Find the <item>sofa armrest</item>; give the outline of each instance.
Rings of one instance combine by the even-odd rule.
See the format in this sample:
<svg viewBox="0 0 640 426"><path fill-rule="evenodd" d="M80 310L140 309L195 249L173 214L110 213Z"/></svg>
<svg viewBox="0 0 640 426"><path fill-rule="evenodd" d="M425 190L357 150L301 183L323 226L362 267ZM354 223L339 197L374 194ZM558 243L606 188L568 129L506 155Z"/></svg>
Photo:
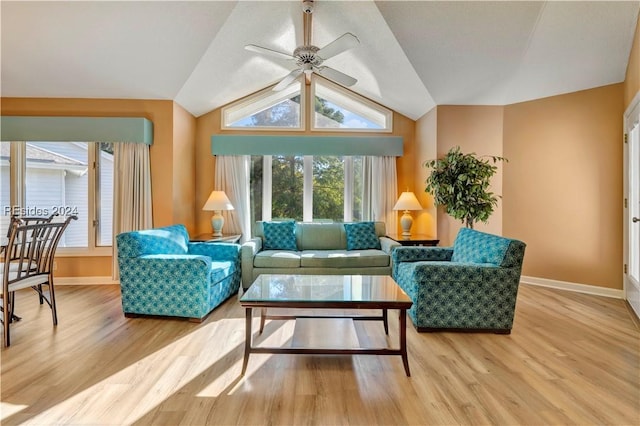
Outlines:
<svg viewBox="0 0 640 426"><path fill-rule="evenodd" d="M237 261L240 257L241 246L239 244L216 242L213 243L209 242L190 242L188 245L188 250L189 254L207 256L214 260L222 260Z"/></svg>
<svg viewBox="0 0 640 426"><path fill-rule="evenodd" d="M242 285L245 290L252 284L253 280L252 273L253 275L253 268L254 258L257 253L262 250L262 239L259 237L255 237L242 244L241 249L241 259L242 281Z"/></svg>
<svg viewBox="0 0 640 426"><path fill-rule="evenodd" d="M401 244L387 237L379 237L381 248L384 252L390 255L393 251L394 248L402 246L401 245Z"/></svg>

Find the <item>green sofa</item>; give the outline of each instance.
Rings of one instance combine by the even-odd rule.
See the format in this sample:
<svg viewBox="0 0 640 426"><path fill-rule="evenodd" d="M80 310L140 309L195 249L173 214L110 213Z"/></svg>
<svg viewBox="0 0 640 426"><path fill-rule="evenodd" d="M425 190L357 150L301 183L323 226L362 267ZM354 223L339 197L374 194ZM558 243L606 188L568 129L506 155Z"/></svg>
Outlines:
<svg viewBox="0 0 640 426"><path fill-rule="evenodd" d="M385 223L381 222L374 222L375 232L380 244L380 249L347 250L347 238L344 223L314 223L299 222L295 223L296 250L264 250L265 237L262 222L258 222L256 228L256 236L242 245L241 252L242 286L246 290L260 274L348 275L391 275L391 253L394 247L400 246L400 244L386 237Z"/></svg>
<svg viewBox="0 0 640 426"><path fill-rule="evenodd" d="M466 228L461 228L452 247L401 247L393 251L393 278L414 302L408 314L418 331L486 331L509 335L513 324L517 295L526 244L521 241L481 232Z"/></svg>

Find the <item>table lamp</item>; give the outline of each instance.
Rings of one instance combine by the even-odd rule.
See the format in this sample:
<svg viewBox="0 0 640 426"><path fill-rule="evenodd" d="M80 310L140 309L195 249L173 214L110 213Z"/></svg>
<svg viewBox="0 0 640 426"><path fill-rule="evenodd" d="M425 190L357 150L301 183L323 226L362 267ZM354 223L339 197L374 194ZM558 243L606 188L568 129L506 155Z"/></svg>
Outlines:
<svg viewBox="0 0 640 426"><path fill-rule="evenodd" d="M409 211L416 210L422 210L422 207L413 192L407 192L402 193L394 207L393 210L402 210L405 212L401 218L400 222L402 230L402 236L409 237L411 234L410 230L413 222L413 219Z"/></svg>
<svg viewBox="0 0 640 426"><path fill-rule="evenodd" d="M214 211L214 214L211 220L213 231L213 236L216 237L222 236L222 228L224 224L224 219L221 213L222 210L234 210L234 208L224 191L217 191L213 190L202 209L206 211Z"/></svg>

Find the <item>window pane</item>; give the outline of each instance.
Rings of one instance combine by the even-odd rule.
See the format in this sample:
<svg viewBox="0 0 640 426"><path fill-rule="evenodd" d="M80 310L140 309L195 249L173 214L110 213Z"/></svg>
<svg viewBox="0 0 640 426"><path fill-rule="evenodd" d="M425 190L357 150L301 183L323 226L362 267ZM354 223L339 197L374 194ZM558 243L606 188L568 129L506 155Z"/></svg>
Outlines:
<svg viewBox="0 0 640 426"><path fill-rule="evenodd" d="M344 166L343 157L329 156L313 156L313 221L332 221L339 222L343 221L344 215Z"/></svg>
<svg viewBox="0 0 640 426"><path fill-rule="evenodd" d="M391 130L391 111L334 84L316 79L314 83L315 92L313 122L314 128L319 129L325 129L378 130Z"/></svg>
<svg viewBox="0 0 640 426"><path fill-rule="evenodd" d="M250 175L250 210L251 234L252 236L256 235L255 230L255 222L262 220L263 188L263 156L251 156Z"/></svg>
<svg viewBox="0 0 640 426"><path fill-rule="evenodd" d="M236 128L302 128L301 111L301 86L298 81L281 91L276 92L269 89L255 95L236 104L223 109L223 127Z"/></svg>
<svg viewBox="0 0 640 426"><path fill-rule="evenodd" d="M274 220L283 219L293 219L301 221L303 217L303 156L273 156L272 171L272 217Z"/></svg>
<svg viewBox="0 0 640 426"><path fill-rule="evenodd" d="M99 148L98 165L99 175L97 181L97 192L99 195L99 203L96 209L96 214L98 222L96 241L97 246L112 246L112 225L113 203L113 178L114 164L113 153L114 151L112 142L100 142L98 146Z"/></svg>
<svg viewBox="0 0 640 426"><path fill-rule="evenodd" d="M361 156L353 157L354 178L353 176L353 196L352 215L353 221L363 221L363 205L364 183L364 174L363 163L364 157Z"/></svg>
<svg viewBox="0 0 640 426"><path fill-rule="evenodd" d="M25 178L26 198L25 207L27 216L58 214L63 215L74 214L78 216L78 221L72 221L62 236L59 247L88 247L88 143L82 142L28 142L26 146L26 173Z"/></svg>
<svg viewBox="0 0 640 426"><path fill-rule="evenodd" d="M0 206L2 210L1 214L8 217L11 213L10 192L10 150L11 142L0 142ZM0 231L0 236L6 235L6 231L3 227Z"/></svg>

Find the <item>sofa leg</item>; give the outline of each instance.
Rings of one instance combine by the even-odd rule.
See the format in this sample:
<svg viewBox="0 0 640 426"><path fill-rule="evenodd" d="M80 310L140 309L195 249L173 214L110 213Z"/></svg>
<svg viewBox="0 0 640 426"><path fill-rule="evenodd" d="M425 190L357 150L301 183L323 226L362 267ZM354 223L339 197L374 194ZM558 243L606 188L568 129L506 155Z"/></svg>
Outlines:
<svg viewBox="0 0 640 426"><path fill-rule="evenodd" d="M188 318L188 321L194 323L202 323L204 318L206 318L206 316L203 318Z"/></svg>
<svg viewBox="0 0 640 426"><path fill-rule="evenodd" d="M124 313L124 316L127 318L139 318L139 315L134 313Z"/></svg>

